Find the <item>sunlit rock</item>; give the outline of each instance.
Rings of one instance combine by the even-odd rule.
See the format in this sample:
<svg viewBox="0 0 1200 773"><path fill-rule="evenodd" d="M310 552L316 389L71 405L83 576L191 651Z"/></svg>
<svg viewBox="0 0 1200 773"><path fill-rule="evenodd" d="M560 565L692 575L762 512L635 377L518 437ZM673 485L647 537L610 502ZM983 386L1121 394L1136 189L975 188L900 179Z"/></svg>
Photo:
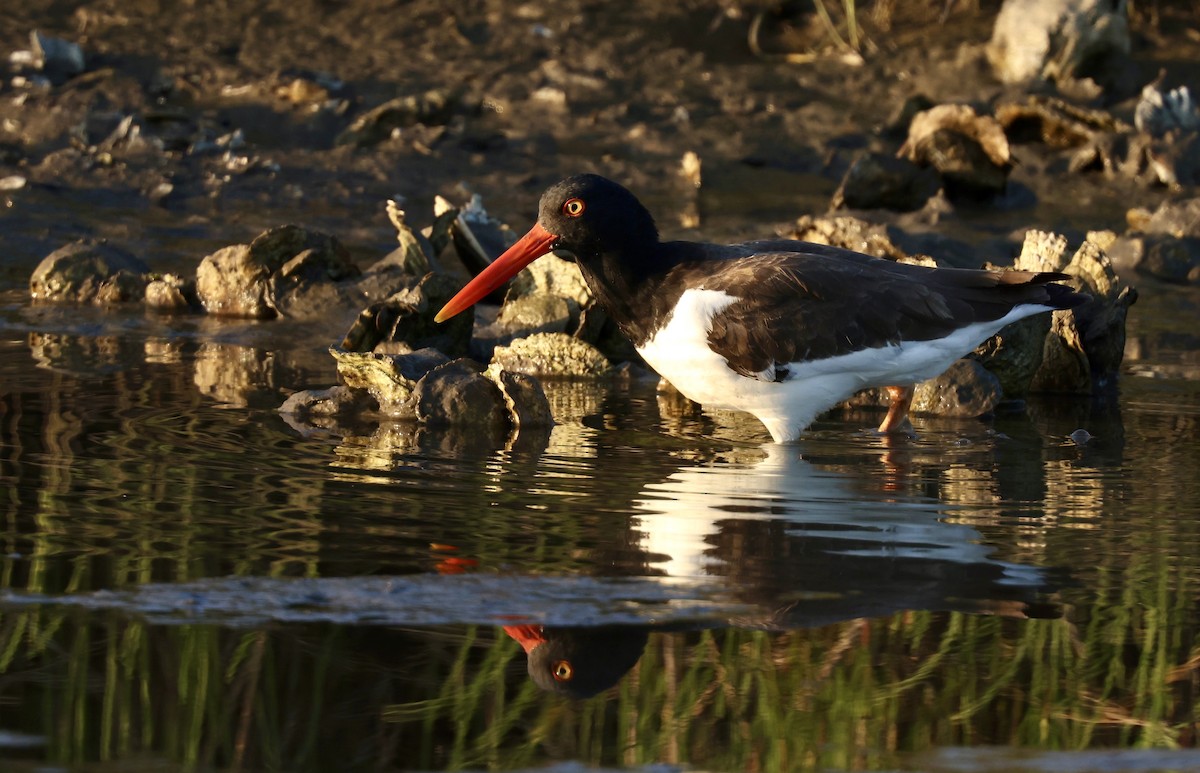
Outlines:
<svg viewBox="0 0 1200 773"><path fill-rule="evenodd" d="M588 377L606 374L610 368L609 362L597 348L574 337L561 333L542 333L513 341L510 345L498 347L494 350L492 362L509 371L542 377Z"/></svg>
<svg viewBox="0 0 1200 773"><path fill-rule="evenodd" d="M157 311L175 313L191 311L201 308L194 280L188 280L173 274L163 274L149 281L145 289L145 301L147 308Z"/></svg>
<svg viewBox="0 0 1200 773"><path fill-rule="evenodd" d="M384 416L392 418L416 418L416 409L413 396L419 381L432 369L448 362L450 358L435 349L427 348L407 354L383 354L349 351L335 347L329 350L337 362L339 377L344 385L353 390L360 390L370 394L377 403L376 410Z"/></svg>
<svg viewBox="0 0 1200 773"><path fill-rule="evenodd" d="M893 242L886 226L872 223L851 216L819 217L806 215L799 218L785 236L790 238L849 249L873 256L897 260L907 257L907 253Z"/></svg>
<svg viewBox="0 0 1200 773"><path fill-rule="evenodd" d="M1127 75L1131 45L1125 0L1006 0L997 17L986 55L997 77L1003 82L1014 83L1038 79L1062 82L1088 78L1105 87L1119 86Z"/></svg>
<svg viewBox="0 0 1200 773"><path fill-rule="evenodd" d="M1001 193L1005 190L1008 174L1013 164L1007 138L1000 123L994 117L978 114L969 105L940 105L916 115L911 122L907 139L899 153L917 165L933 167L941 178L949 196L985 197Z"/></svg>
<svg viewBox="0 0 1200 773"><path fill-rule="evenodd" d="M304 317L303 300L314 284L337 281L358 276L359 271L350 259L349 254L336 238L292 225L286 225L265 231L249 244L226 247L203 259L197 269L197 291L206 310L212 314L263 319L272 318L283 312Z"/></svg>
<svg viewBox="0 0 1200 773"><path fill-rule="evenodd" d="M141 300L150 279L148 266L130 253L104 240L85 239L66 245L47 256L34 271L30 280L30 292L33 300L105 304Z"/></svg>
<svg viewBox="0 0 1200 773"><path fill-rule="evenodd" d="M516 428L539 427L549 427L555 423L549 401L540 383L533 377L526 374L508 371L493 363L484 372L484 376L490 380L497 386L501 393L508 411L510 421Z"/></svg>
<svg viewBox="0 0 1200 773"><path fill-rule="evenodd" d="M995 116L1011 143L1039 142L1056 149L1066 149L1096 142L1098 137L1114 133L1131 131L1131 127L1105 110L1078 106L1060 98L1039 94L1030 94L1019 101L1002 103L995 108Z"/></svg>

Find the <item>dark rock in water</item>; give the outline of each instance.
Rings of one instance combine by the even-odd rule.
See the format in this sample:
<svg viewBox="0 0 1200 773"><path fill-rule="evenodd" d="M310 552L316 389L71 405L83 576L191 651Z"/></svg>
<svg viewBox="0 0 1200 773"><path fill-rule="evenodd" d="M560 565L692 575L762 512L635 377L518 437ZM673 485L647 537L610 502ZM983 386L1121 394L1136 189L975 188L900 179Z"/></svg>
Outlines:
<svg viewBox="0 0 1200 773"><path fill-rule="evenodd" d="M1087 395L1092 392L1092 379L1090 366L1084 348L1082 337L1073 315L1069 313L1055 312L1052 319L1051 333L1046 337L1042 364L1031 383L1031 392Z"/></svg>
<svg viewBox="0 0 1200 773"><path fill-rule="evenodd" d="M278 409L280 413L294 416L302 421L311 420L318 417L358 417L378 410L378 405L366 390L356 389L342 385L322 390L304 390L292 394Z"/></svg>
<svg viewBox="0 0 1200 773"><path fill-rule="evenodd" d="M911 410L915 413L960 418L973 418L991 413L1004 397L1000 381L977 361L969 359L960 359L938 377L918 384L915 390Z"/></svg>
<svg viewBox="0 0 1200 773"><path fill-rule="evenodd" d="M987 54L996 76L1005 83L1016 83L1034 80L1052 80L1061 83L1088 78L1107 89L1119 91L1126 87L1133 71L1129 59L1131 45L1125 3L1108 0L1006 0L997 17Z"/></svg>
<svg viewBox="0 0 1200 773"><path fill-rule="evenodd" d="M1014 269L1030 271L1061 271L1073 277L1065 283L1093 298L1087 303L1073 309L1053 312L1050 332L1045 338L1042 362L1030 383L1030 391L1086 394L1105 389L1116 382L1124 352L1127 309L1136 301L1137 291L1119 278L1105 250L1114 243L1115 235L1110 232L1091 233L1075 253L1069 255L1066 239L1062 235L1030 230Z"/></svg>
<svg viewBox="0 0 1200 773"><path fill-rule="evenodd" d="M460 283L444 275L429 273L415 286L398 292L362 311L342 343L344 349L356 351L371 351L383 344L393 344L391 351L412 351L429 347L438 349L453 357L468 353L474 321L472 315L462 314L443 323L434 322L434 316L457 291Z"/></svg>
<svg viewBox="0 0 1200 773"><path fill-rule="evenodd" d="M375 402L379 413L390 418L417 418L414 395L419 381L433 369L449 362L448 356L434 349L424 349L407 354L392 355L349 351L335 347L329 350L337 362L339 376L345 386L355 391L369 393Z"/></svg>
<svg viewBox="0 0 1200 773"><path fill-rule="evenodd" d="M430 425L445 425L500 426L507 422L508 411L501 391L493 381L481 374L479 364L467 359L457 359L434 368L419 381L414 392L416 418Z"/></svg>
<svg viewBox="0 0 1200 773"><path fill-rule="evenodd" d="M979 346L968 357L977 361L997 379L1005 399L1022 398L1028 394L1032 380L1042 362L1045 339L1051 328L1050 314L1039 314L1008 325Z"/></svg>
<svg viewBox="0 0 1200 773"><path fill-rule="evenodd" d="M30 292L33 300L105 304L143 300L150 279L148 266L130 253L104 240L81 240L56 250L44 259L33 272L30 281Z"/></svg>
<svg viewBox="0 0 1200 773"><path fill-rule="evenodd" d="M968 105L942 105L916 115L910 125L908 137L899 153L918 165L934 167L942 178L949 196L988 197L1004 192L1012 163L1009 145L1003 129L995 117L979 115Z"/></svg>
<svg viewBox="0 0 1200 773"><path fill-rule="evenodd" d="M145 288L145 300L147 308L157 311L179 313L199 310L202 308L194 280L187 280L172 274L164 274L150 281Z"/></svg>
<svg viewBox="0 0 1200 773"><path fill-rule="evenodd" d="M292 225L286 225L263 232L248 245L235 245L221 249L203 259L197 269L197 292L206 310L211 314L263 319L272 318L281 313L302 317L316 316L319 312L305 311L304 295L313 293L312 285L337 281L358 276L360 272L350 259L348 251L334 237ZM313 304L319 309L326 308L321 304Z"/></svg>
<svg viewBox="0 0 1200 773"><path fill-rule="evenodd" d="M526 374L507 371L493 364L483 374L495 383L501 392L508 410L510 422L518 429L533 427L550 427L555 423L549 401L540 383L533 377Z"/></svg>
<svg viewBox="0 0 1200 773"><path fill-rule="evenodd" d="M542 377L591 377L607 373L610 368L609 362L600 351L590 344L563 333L544 333L513 341L511 345L498 347L494 350L492 362L505 370Z"/></svg>
<svg viewBox="0 0 1200 773"><path fill-rule="evenodd" d="M327 319L361 299L361 294L345 281L361 276L358 267L349 261L343 250L307 248L295 255L269 276L267 299L270 306L282 317L296 319Z"/></svg>
<svg viewBox="0 0 1200 773"><path fill-rule="evenodd" d="M869 153L857 159L847 172L833 198L831 209L865 209L882 208L902 212L918 210L939 190L938 175L930 168L923 168L906 159L874 153Z"/></svg>

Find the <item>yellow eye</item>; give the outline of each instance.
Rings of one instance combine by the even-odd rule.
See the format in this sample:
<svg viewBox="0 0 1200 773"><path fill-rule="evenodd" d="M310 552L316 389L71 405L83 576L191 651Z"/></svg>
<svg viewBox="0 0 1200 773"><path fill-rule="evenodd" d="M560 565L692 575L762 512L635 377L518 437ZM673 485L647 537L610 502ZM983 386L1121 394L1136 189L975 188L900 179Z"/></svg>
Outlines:
<svg viewBox="0 0 1200 773"><path fill-rule="evenodd" d="M580 198L573 198L566 201L562 208L563 213L569 217L578 217L585 211L585 204Z"/></svg>
<svg viewBox="0 0 1200 773"><path fill-rule="evenodd" d="M552 673L554 679L559 682L569 681L572 677L573 671L569 661L561 660L554 663Z"/></svg>

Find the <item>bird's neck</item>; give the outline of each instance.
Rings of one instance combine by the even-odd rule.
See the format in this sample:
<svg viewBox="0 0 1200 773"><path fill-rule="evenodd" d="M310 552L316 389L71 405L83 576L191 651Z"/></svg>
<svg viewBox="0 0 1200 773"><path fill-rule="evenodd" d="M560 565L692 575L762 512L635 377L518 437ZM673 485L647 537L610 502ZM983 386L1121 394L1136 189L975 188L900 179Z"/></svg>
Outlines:
<svg viewBox="0 0 1200 773"><path fill-rule="evenodd" d="M642 249L600 253L579 259L580 269L597 302L635 346L640 346L653 334L659 314L656 310L668 300L663 296L662 289L671 269L677 264L673 251L656 241Z"/></svg>

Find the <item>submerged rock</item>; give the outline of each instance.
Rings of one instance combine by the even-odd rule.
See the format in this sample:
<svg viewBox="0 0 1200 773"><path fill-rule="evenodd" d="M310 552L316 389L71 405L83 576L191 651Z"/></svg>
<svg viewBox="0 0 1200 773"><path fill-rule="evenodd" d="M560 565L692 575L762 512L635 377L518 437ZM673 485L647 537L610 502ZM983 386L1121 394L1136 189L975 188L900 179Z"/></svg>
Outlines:
<svg viewBox="0 0 1200 773"><path fill-rule="evenodd" d="M542 377L591 377L605 374L611 369L608 360L597 348L581 340L562 333L542 333L513 341L509 346L498 346L493 353L492 363L508 371Z"/></svg>
<svg viewBox="0 0 1200 773"><path fill-rule="evenodd" d="M913 413L959 418L971 418L983 416L992 412L1005 396L999 379L977 361L969 359L959 359L938 377L918 384L914 392L911 409Z"/></svg>
<svg viewBox="0 0 1200 773"><path fill-rule="evenodd" d="M106 304L136 301L143 299L150 279L149 267L130 253L104 240L85 239L64 246L47 256L35 269L30 280L30 294L35 301L46 301Z"/></svg>

